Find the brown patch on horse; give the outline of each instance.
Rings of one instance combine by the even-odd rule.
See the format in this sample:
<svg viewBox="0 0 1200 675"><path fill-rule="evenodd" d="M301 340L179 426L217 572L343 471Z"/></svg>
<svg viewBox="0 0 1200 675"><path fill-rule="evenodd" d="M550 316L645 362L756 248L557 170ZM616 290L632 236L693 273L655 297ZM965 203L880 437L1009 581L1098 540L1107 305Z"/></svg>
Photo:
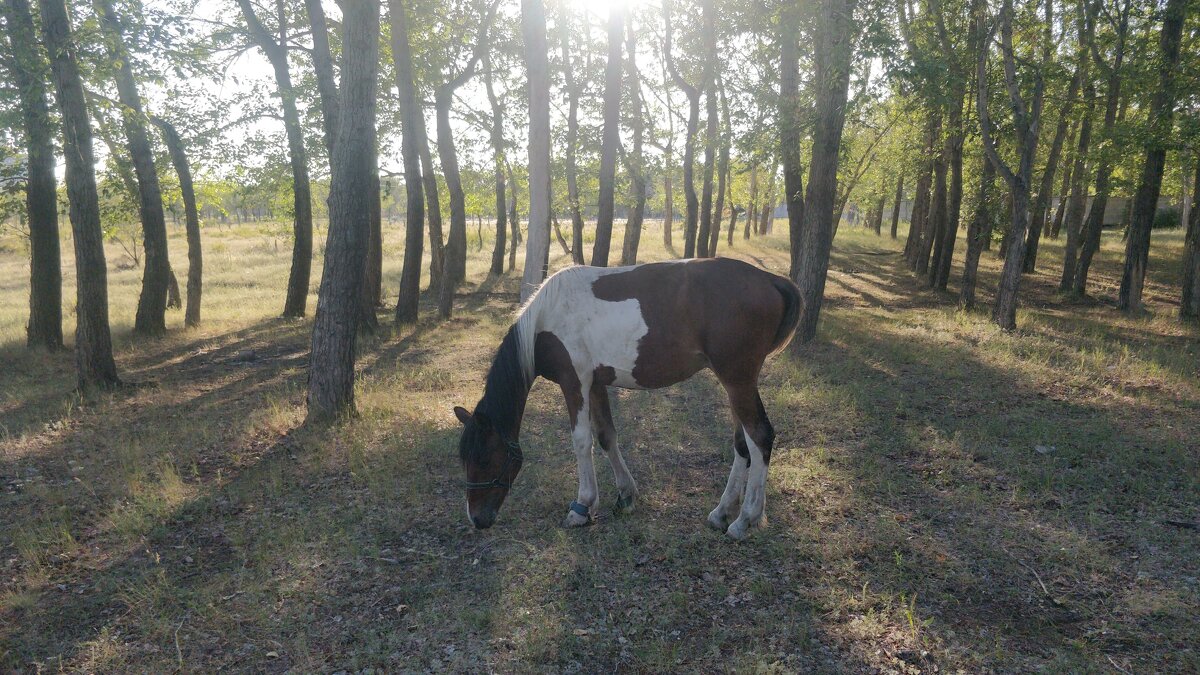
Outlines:
<svg viewBox="0 0 1200 675"><path fill-rule="evenodd" d="M536 374L559 385L563 392L567 405L572 428L576 427L579 411L583 408L584 398L581 383L573 365L568 351L559 338L551 332L544 331L537 333L535 340L535 354Z"/></svg>
<svg viewBox="0 0 1200 675"><path fill-rule="evenodd" d="M719 258L676 263L653 263L598 278L591 289L600 300L616 302L636 299L649 332L641 338L633 371L633 379L644 388L658 388L681 382L705 367L711 367L723 382L755 383L764 360L794 330L795 300L799 297L790 281L738 260Z"/></svg>
<svg viewBox="0 0 1200 675"><path fill-rule="evenodd" d="M612 385L616 378L616 374L613 366L605 366L601 365L594 369L593 374L594 388L596 385L605 386Z"/></svg>

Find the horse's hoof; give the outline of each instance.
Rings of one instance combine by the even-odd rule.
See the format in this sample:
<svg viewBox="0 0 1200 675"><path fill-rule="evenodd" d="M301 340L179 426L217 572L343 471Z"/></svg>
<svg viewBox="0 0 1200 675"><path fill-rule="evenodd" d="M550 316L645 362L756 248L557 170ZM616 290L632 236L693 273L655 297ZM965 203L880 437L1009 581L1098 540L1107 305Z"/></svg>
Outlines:
<svg viewBox="0 0 1200 675"><path fill-rule="evenodd" d="M749 535L749 531L753 526L747 521L739 517L729 527L725 532L731 538L738 541L744 540Z"/></svg>
<svg viewBox="0 0 1200 675"><path fill-rule="evenodd" d="M614 507L614 512L619 515L628 515L634 511L636 496L635 492L628 495L622 494L618 494Z"/></svg>
<svg viewBox="0 0 1200 675"><path fill-rule="evenodd" d="M586 526L594 522L590 515L582 515L574 511L569 511L563 522L563 527L568 528L577 528Z"/></svg>
<svg viewBox="0 0 1200 675"><path fill-rule="evenodd" d="M729 525L727 516L719 509L715 509L708 515L707 522L710 527L719 532L725 532Z"/></svg>

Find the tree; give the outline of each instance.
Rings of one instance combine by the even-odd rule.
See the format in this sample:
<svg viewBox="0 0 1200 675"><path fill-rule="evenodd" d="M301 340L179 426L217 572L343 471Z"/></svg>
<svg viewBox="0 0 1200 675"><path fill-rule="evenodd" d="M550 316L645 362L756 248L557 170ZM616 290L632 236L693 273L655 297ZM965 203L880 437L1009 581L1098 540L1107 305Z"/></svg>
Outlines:
<svg viewBox="0 0 1200 675"><path fill-rule="evenodd" d="M986 152L981 159L981 175L974 214L968 227L967 238L967 249L964 262L964 268L960 290L959 305L964 309L969 310L974 308L976 300L976 285L979 260L986 243L991 238L993 218L991 200L996 171Z"/></svg>
<svg viewBox="0 0 1200 675"><path fill-rule="evenodd" d="M665 31L663 54L668 71L676 87L683 91L689 102L689 113L687 123L683 161L683 179L686 207L684 237L684 258L694 258L700 205L696 192L694 178L695 142L699 120L699 100L701 89L687 82L682 76L677 68L673 54L672 46L673 26L671 12L671 0L663 0L662 7Z"/></svg>
<svg viewBox="0 0 1200 675"><path fill-rule="evenodd" d="M833 233L834 204L837 192L837 171L850 75L850 69L856 32L854 13L857 0L821 0L813 36L814 46L815 117L810 176L805 202L805 217L801 240L802 244L795 277L803 303L794 345L810 342L815 336L827 274Z"/></svg>
<svg viewBox="0 0 1200 675"><path fill-rule="evenodd" d="M503 108L494 90L492 70L490 59L485 56L484 66L486 91L492 111L492 124L490 138L493 145L496 217L496 233L489 274L493 276L503 275L507 228L506 205L504 134Z"/></svg>
<svg viewBox="0 0 1200 675"><path fill-rule="evenodd" d="M46 60L37 42L34 24L28 0L6 0L3 7L5 13L12 57L8 61L15 85L19 91L27 156L25 189L30 245L30 316L27 328L27 346L55 350L63 347L62 322L62 281L53 136L53 124L47 99L44 79L47 67Z"/></svg>
<svg viewBox="0 0 1200 675"><path fill-rule="evenodd" d="M293 180L294 223L293 228L294 237L292 258L283 313L285 317L300 317L305 314L311 273L312 251L312 216L311 189L304 138L297 105L296 91L293 85L288 62L286 9L282 1L277 4L278 37L273 37L261 22L249 0L237 0L253 41L266 56L272 67L282 108Z"/></svg>
<svg viewBox="0 0 1200 675"><path fill-rule="evenodd" d="M62 119L64 156L66 160L66 182L75 253L77 299L75 349L78 388L82 391L114 388L121 385L113 358L108 315L107 276L94 167L92 136L82 81L79 72L77 52L64 0L40 0L43 41L48 53Z"/></svg>
<svg viewBox="0 0 1200 675"><path fill-rule="evenodd" d="M120 102L123 126L137 182L145 255L142 284L135 319L134 332L144 335L156 336L166 333L165 318L168 289L171 274L167 248L167 238L161 191L147 131L141 101L133 71L129 52L124 43L124 32L111 0L97 0L101 15L101 24L110 57L116 64L116 82Z"/></svg>
<svg viewBox="0 0 1200 675"><path fill-rule="evenodd" d="M424 232L424 202L422 168L420 150L424 129L424 120L415 86L406 10L403 0L389 0L390 37L402 124L402 151L405 176L406 204L406 227L405 248L395 320L398 325L417 322Z"/></svg>
<svg viewBox="0 0 1200 675"><path fill-rule="evenodd" d="M152 116L151 120L160 130L178 178L185 214L185 227L189 264L187 280L187 293L185 315L185 327L199 326L201 314L202 280L202 256L199 218L191 170L183 142L174 126L164 119Z"/></svg>
<svg viewBox="0 0 1200 675"><path fill-rule="evenodd" d="M1185 249L1182 265L1182 274L1180 312L1180 318L1184 319L1200 317L1200 208L1193 207L1189 215L1185 239ZM1193 204L1200 203L1200 162L1197 163L1194 173L1194 184L1192 190Z"/></svg>
<svg viewBox="0 0 1200 675"><path fill-rule="evenodd" d="M566 180L568 191L568 205L572 219L572 259L577 264L584 264L583 247L584 220L580 203L578 184L577 152L578 132L579 87L575 79L570 53L570 21L569 2L559 2L559 32L563 73L568 104L566 147L564 155Z"/></svg>
<svg viewBox="0 0 1200 675"><path fill-rule="evenodd" d="M1008 92L1019 157L1017 168L1013 170L998 154L992 133L987 101L987 60L995 25L987 29L986 5L978 3L978 18L981 42L977 73L977 104L983 147L990 161L1007 183L1012 197L1010 241L992 314L993 321L1004 330L1015 330L1017 299L1026 248L1025 234L1029 225L1030 190L1034 160L1036 156L1044 93L1044 74L1053 54L1053 1L1045 0L1044 34L1041 41L1041 62L1032 75L1033 89L1028 104L1023 98L1016 68L1017 57L1013 46L1013 0L1004 0L998 20L1001 37L1001 52L1003 56L1004 78Z"/></svg>
<svg viewBox="0 0 1200 675"><path fill-rule="evenodd" d="M529 114L529 195L528 238L521 296L522 302L533 294L545 277L549 246L551 185L550 166L549 66L547 52L545 13L542 0L521 0L521 18L525 47L525 57L528 82Z"/></svg>
<svg viewBox="0 0 1200 675"><path fill-rule="evenodd" d="M461 87L473 77L483 54L490 48L489 31L500 0L493 0L480 23L475 45L466 67L438 87L435 92L435 107L437 124L439 156L448 191L451 220L446 264L439 293L439 315L443 318L451 317L453 296L457 286L465 277L466 251L466 225L465 196L449 114L454 95Z"/></svg>
<svg viewBox="0 0 1200 675"><path fill-rule="evenodd" d="M330 218L324 266L313 330L307 397L307 423L325 422L354 411L354 361L359 309L371 224L372 177L376 174L374 159L376 140L375 112L376 104L379 32L379 3L375 0L361 0L344 4L343 30L344 48L339 119L333 157L330 196Z"/></svg>
<svg viewBox="0 0 1200 675"><path fill-rule="evenodd" d="M624 9L621 2L610 4L608 24L608 59L605 70L605 84L603 98L603 127L599 176L599 198L597 212L596 234L591 262L592 266L607 266L611 239L614 213L616 159L620 138L619 132L622 71L621 55L624 38Z"/></svg>
<svg viewBox="0 0 1200 675"><path fill-rule="evenodd" d="M896 191L891 219L890 234L890 239L897 239L898 233L898 227L904 193L903 185L904 177L902 173L898 177Z"/></svg>
<svg viewBox="0 0 1200 675"><path fill-rule="evenodd" d="M1152 128L1147 133L1145 145L1145 158L1132 211L1122 278L1118 299L1118 307L1129 312L1141 309L1143 287L1148 261L1152 222L1155 216L1162 182L1177 93L1174 86L1175 75L1180 63L1182 29L1188 8L1188 0L1167 0L1160 40L1159 83L1151 102L1149 120Z"/></svg>
<svg viewBox="0 0 1200 675"><path fill-rule="evenodd" d="M790 0L783 4L779 38L781 53L779 106L780 160L783 167L784 185L784 201L787 209L789 225L790 257L789 275L795 277L800 256L804 218L803 173L800 144L801 140L799 86L799 15L800 7L798 2Z"/></svg>
<svg viewBox="0 0 1200 675"><path fill-rule="evenodd" d="M702 44L704 52L704 66L703 87L706 99L706 119L705 142L700 209L700 221L697 235L696 254L700 257L710 256L709 241L714 224L713 207L714 174L716 162L719 118L716 83L717 70L716 39L716 28L714 0L703 0L702 5ZM719 228L719 221L715 226Z"/></svg>
<svg viewBox="0 0 1200 675"><path fill-rule="evenodd" d="M621 261L622 266L636 264L647 196L647 186L643 161L643 139L644 133L643 102L641 94L641 79L636 60L636 32L631 19L626 30L627 71L626 76L629 95L630 124L632 133L632 148L628 161L628 169L630 177L632 205L626 222Z"/></svg>

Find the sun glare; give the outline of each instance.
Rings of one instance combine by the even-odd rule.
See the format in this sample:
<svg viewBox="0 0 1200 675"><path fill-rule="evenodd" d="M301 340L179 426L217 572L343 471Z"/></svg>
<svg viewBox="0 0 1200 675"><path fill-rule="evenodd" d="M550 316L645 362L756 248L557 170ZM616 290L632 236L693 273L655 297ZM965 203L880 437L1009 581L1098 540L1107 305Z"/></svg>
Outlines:
<svg viewBox="0 0 1200 675"><path fill-rule="evenodd" d="M602 18L607 18L611 8L617 6L631 8L641 4L646 0L570 0L576 7L583 11Z"/></svg>

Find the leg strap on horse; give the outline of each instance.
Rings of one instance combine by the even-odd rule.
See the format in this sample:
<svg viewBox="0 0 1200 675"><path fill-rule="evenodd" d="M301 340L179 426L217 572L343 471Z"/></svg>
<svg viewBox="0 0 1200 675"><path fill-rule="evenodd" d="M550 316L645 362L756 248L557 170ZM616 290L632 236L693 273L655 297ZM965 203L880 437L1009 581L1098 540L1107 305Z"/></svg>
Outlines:
<svg viewBox="0 0 1200 675"><path fill-rule="evenodd" d="M589 508L578 502L573 500L569 506L569 510L577 514L586 518L589 517Z"/></svg>

